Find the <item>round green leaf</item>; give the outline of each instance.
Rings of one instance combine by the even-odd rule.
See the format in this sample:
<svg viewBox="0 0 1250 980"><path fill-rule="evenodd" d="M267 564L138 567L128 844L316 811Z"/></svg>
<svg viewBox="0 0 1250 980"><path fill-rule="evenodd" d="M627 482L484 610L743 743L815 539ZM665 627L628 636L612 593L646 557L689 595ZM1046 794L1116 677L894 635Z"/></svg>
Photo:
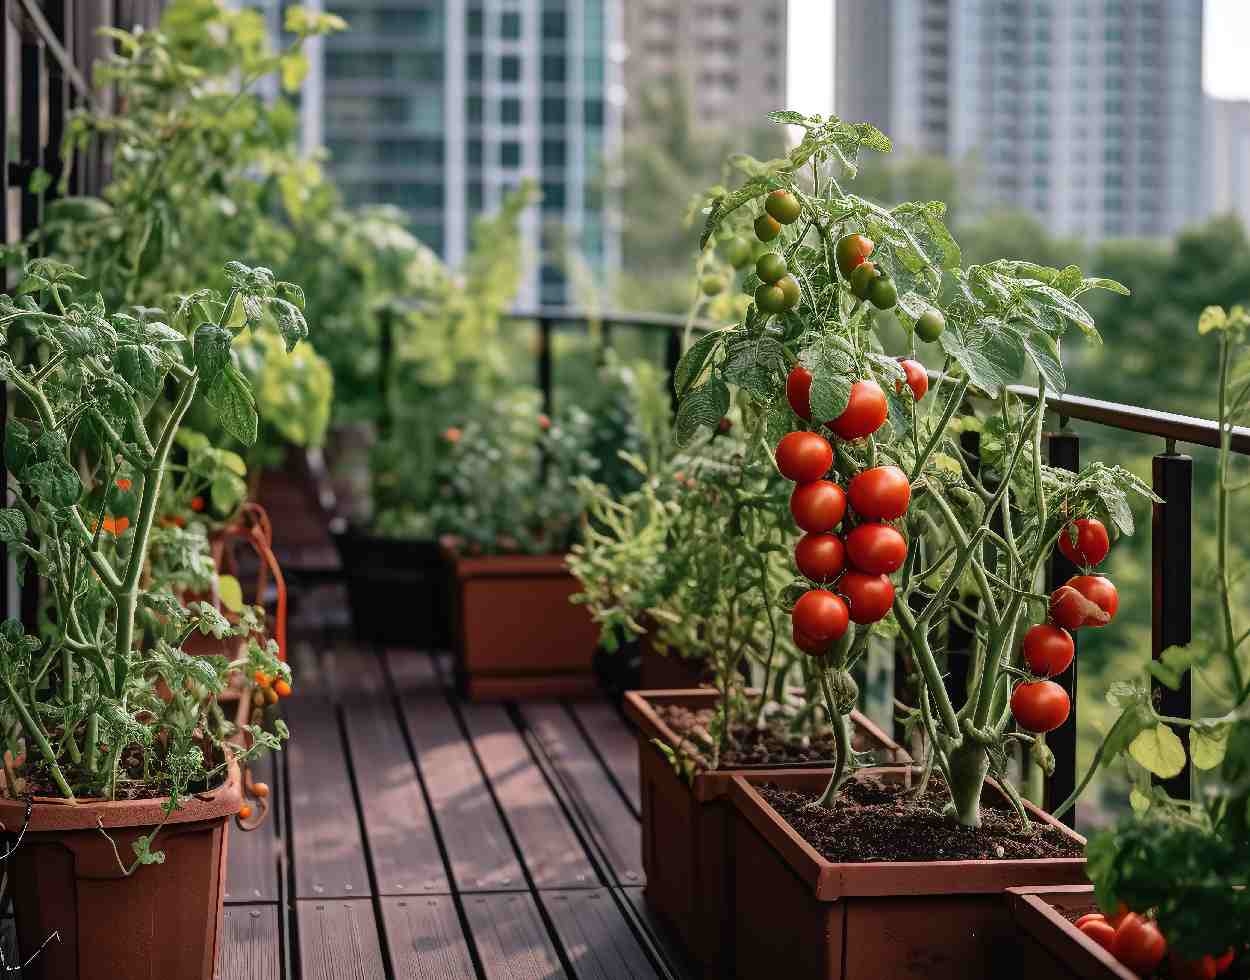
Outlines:
<svg viewBox="0 0 1250 980"><path fill-rule="evenodd" d="M1226 725L1206 726L1199 725L1191 729L1190 750L1193 765L1200 770L1209 770L1217 768L1222 762L1225 756L1230 728Z"/></svg>
<svg viewBox="0 0 1250 980"><path fill-rule="evenodd" d="M1177 775L1183 770L1186 760L1185 748L1179 737L1167 725L1159 724L1151 728L1140 732L1133 740L1129 748L1130 755L1140 764L1152 773L1162 778L1171 778Z"/></svg>

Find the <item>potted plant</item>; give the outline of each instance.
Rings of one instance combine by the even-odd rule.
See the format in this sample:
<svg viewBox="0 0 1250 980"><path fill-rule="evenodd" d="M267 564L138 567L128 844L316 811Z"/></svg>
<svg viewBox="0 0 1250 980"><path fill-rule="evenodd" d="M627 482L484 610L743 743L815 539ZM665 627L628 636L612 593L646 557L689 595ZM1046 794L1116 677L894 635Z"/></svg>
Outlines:
<svg viewBox="0 0 1250 980"><path fill-rule="evenodd" d="M746 221L770 248L743 277L754 303L738 326L704 335L687 350L676 372L678 440L719 422L733 399L749 410L748 443L770 447L778 472L791 482L791 538L799 577L774 600L817 679L836 737L831 773L735 776L733 788L733 962L739 976L757 976L784 955L801 977L889 976L921 961L932 976L988 976L990 951L1011 929L1000 893L1009 885L1080 882L1082 840L1025 803L1009 775L1009 760L1020 745L1038 775L1053 763L1043 737L1068 716L1067 694L1051 679L1071 663L1070 629L1105 626L1116 613L1114 585L1096 573L1078 576L1050 597L1037 591L1038 575L1057 544L1090 573L1106 554L1111 532L1132 532L1128 494L1152 495L1146 485L1121 469L1096 464L1075 475L1048 467L1041 456L1046 393L1065 386L1059 343L1070 326L1096 337L1091 316L1075 299L1089 289L1123 290L1117 283L1007 259L965 269L938 202L881 207L842 189L861 149L888 151L889 139L869 125L779 111L771 119L803 129L803 140L783 159L737 162L746 180L710 203L701 246L740 237ZM917 702L897 706L904 722L920 735L921 755L916 772L855 772L847 718L857 695L851 673L873 634L895 635L920 680ZM952 619L975 635L967 689L948 689L938 660ZM980 468L975 470L956 438L968 427L981 431ZM1026 400L1008 389L1029 367L1037 372L1039 392ZM934 381L917 359L926 344L943 359Z"/></svg>
<svg viewBox="0 0 1250 980"><path fill-rule="evenodd" d="M1221 437L1215 484L1216 548L1213 563L1213 615L1197 618L1200 633L1188 646L1167 648L1149 669L1160 683L1176 690L1187 673L1199 679L1210 700L1203 716L1191 719L1162 715L1144 683L1116 682L1107 696L1122 712L1107 733L1083 782L1088 782L1096 770L1123 760L1133 774L1132 815L1092 837L1087 847L1088 871L1093 887L1074 896L1038 890L1013 895L1013 912L1021 931L1077 976L1159 975L1184 980L1215 977L1230 971L1242 977L1250 966L1250 644L1250 634L1239 620L1235 590L1238 580L1229 558L1236 498L1248 485L1237 476L1230 444L1233 427L1244 423L1250 410L1250 385L1239 366L1246 356L1250 314L1244 308L1211 307L1202 313L1197 330L1219 340L1218 409ZM1196 772L1194 800L1174 800L1157 780L1178 777L1188 761ZM1088 915L1074 923L1068 910L1076 901ZM1079 965L1099 963L1076 975Z"/></svg>
<svg viewBox="0 0 1250 980"><path fill-rule="evenodd" d="M52 978L132 976L158 966L165 974L211 979L220 932L227 821L236 815L249 826L254 815L239 768L260 751L278 747L286 732L279 720L272 735L253 725L241 732L217 704L232 671L262 672L289 684L290 673L273 646L251 643L239 659L189 656L179 648L194 629L223 638L236 630L209 603L184 604L162 584L145 578L172 448L191 401L201 390L223 426L245 444L255 439L258 422L249 384L232 362L231 345L240 331L279 305L291 346L306 334L297 287L235 262L227 269L228 297L201 290L182 300L169 326L158 309L109 313L98 296L75 290L82 277L63 264L44 258L30 262L14 296L0 297L4 377L19 398L5 429L5 459L13 499L0 512L0 533L28 588L40 588L39 620L27 626L13 619L0 626L0 715L6 737L1 821L11 840L19 946L28 955L40 951L25 975ZM133 495L132 516L109 511ZM157 614L138 629L140 609ZM40 947L54 930L61 941Z"/></svg>

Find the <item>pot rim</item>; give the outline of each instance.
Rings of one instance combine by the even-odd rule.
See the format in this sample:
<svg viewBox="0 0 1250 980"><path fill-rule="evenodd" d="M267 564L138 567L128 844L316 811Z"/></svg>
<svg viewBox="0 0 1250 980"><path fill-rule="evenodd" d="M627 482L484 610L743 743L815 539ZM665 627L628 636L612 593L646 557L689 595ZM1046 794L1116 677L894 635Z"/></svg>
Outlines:
<svg viewBox="0 0 1250 980"><path fill-rule="evenodd" d="M219 786L206 792L188 795L182 806L166 818L163 809L169 797L134 800L107 801L96 799L79 799L76 805L62 799L46 797L34 797L27 833L38 833L109 829L150 828L164 823L171 825L226 818L239 812L243 801L240 770L234 754L228 750L227 779ZM25 821L26 800L0 799L0 828L9 833L19 833Z"/></svg>
<svg viewBox="0 0 1250 980"><path fill-rule="evenodd" d="M1050 887L1015 887L1007 889L1008 902L1012 917L1018 927L1047 949L1054 956L1083 980L1137 980L1137 975L1119 962L1106 950L1085 935L1055 907L1054 901L1068 899L1074 903L1081 898L1086 898L1093 904L1093 889L1091 885Z"/></svg>
<svg viewBox="0 0 1250 980"><path fill-rule="evenodd" d="M456 578L461 582L476 579L540 577L547 578L566 578L572 575L567 564L567 553L535 554L505 554L474 556L464 556L440 545L443 556L451 567Z"/></svg>
<svg viewBox="0 0 1250 980"><path fill-rule="evenodd" d="M817 901L833 901L843 897L939 894L998 894L1010 886L1023 884L1058 885L1084 881L1085 858L1041 858L990 860L906 861L835 863L824 858L759 793L753 784L769 781L797 784L817 782L830 773L792 772L775 774L749 773L734 775L728 796L737 812L771 845L779 857L810 887ZM1068 837L1084 846L1086 839L1025 800L1030 817L1060 829ZM857 771L856 776L877 775L896 780L908 773L919 775L920 767L869 767ZM1000 789L987 779L985 784L1005 799ZM1020 881L1020 875L1033 875Z"/></svg>

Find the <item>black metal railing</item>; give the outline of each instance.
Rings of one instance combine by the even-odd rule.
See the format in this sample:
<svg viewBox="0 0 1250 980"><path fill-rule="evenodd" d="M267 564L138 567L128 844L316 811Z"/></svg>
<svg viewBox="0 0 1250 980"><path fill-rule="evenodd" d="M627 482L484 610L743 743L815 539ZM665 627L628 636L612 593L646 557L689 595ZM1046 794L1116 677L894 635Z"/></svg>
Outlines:
<svg viewBox="0 0 1250 980"><path fill-rule="evenodd" d="M1068 394L1047 396L1049 410L1054 412L1056 427L1044 433L1049 464L1073 471L1080 469L1080 436L1068 426L1074 420L1164 440L1162 450L1152 458L1152 487L1163 502L1152 506L1152 657L1158 659L1165 648L1190 642L1192 615L1192 523L1193 459L1177 450L1178 444L1217 448L1221 438L1220 425L1214 421ZM680 357L687 318L672 315L618 312L590 313L568 309L513 311L510 320L531 322L537 325L536 377L548 413L553 408L556 371L553 337L558 326L587 328L592 321L599 326L601 342L609 346L617 329L635 329L665 336L664 364L671 379ZM1071 697L1072 722L1047 736L1057 767L1046 783L1046 804L1052 807L1068 797L1077 783L1077 672L1075 668L1060 679ZM1188 718L1193 710L1188 676L1176 692L1152 681L1161 714ZM1079 571L1057 551L1047 570L1047 584L1052 590ZM1191 774L1188 763L1183 772L1163 784L1173 797L1190 798ZM1250 456L1250 428L1234 427L1229 434L1231 451ZM1012 393L1026 400L1037 399L1037 389L1012 385ZM693 324L696 333L718 328L722 325L699 320ZM976 455L976 439L964 443L965 450ZM955 658L951 658L952 672L966 668ZM1075 808L1071 809L1066 820L1075 825ZM951 637L951 650L957 649L958 637ZM895 670L896 686L902 679L900 671Z"/></svg>

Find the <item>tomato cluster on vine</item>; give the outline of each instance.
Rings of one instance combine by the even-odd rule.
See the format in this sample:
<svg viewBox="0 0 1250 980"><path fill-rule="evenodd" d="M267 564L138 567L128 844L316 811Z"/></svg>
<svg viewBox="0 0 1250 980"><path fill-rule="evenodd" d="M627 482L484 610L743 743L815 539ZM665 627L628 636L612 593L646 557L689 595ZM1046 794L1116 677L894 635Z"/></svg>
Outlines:
<svg viewBox="0 0 1250 980"><path fill-rule="evenodd" d="M1075 646L1071 631L1083 628L1104 626L1112 621L1118 609L1118 592L1109 578L1088 572L1104 560L1110 549L1109 533L1099 519L1083 518L1071 522L1062 529L1058 542L1059 552L1084 570L1052 592L1049 598L1049 621L1032 626L1025 634L1022 645L1023 660L1031 673L1045 679L1026 681L1016 686L1011 699L1011 711L1019 727L1030 732L1044 733L1063 725L1070 713L1070 699L1063 687L1049 679L1066 671L1074 660Z"/></svg>
<svg viewBox="0 0 1250 980"><path fill-rule="evenodd" d="M1115 914L1109 916L1099 912L1088 913L1075 920L1076 928L1110 953L1122 964L1142 977L1152 975L1167 956L1170 967L1170 975L1177 980L1214 980L1228 971L1235 960L1235 951L1230 949L1220 956L1206 955L1196 960L1186 960L1173 953L1169 956L1166 938L1151 918L1129 911L1122 904Z"/></svg>

